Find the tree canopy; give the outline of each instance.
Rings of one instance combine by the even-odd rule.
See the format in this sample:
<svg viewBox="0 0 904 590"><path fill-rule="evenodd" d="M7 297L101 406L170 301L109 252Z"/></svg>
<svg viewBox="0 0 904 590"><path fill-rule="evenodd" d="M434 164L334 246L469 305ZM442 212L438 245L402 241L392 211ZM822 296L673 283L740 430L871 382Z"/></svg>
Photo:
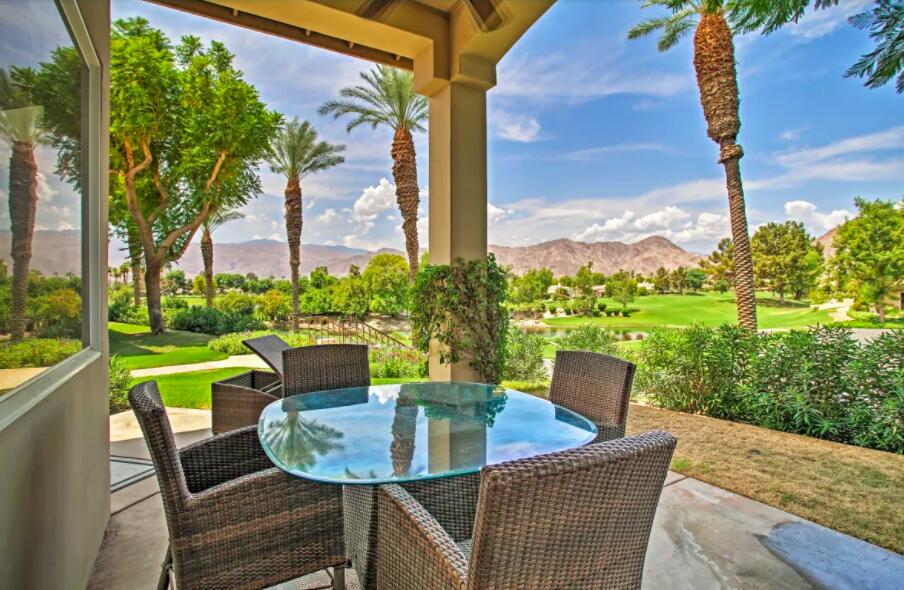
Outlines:
<svg viewBox="0 0 904 590"><path fill-rule="evenodd" d="M796 299L800 299L816 284L822 269L822 247L809 235L801 222L787 221L783 223L771 222L760 227L754 234L751 242L755 274L758 281L772 290L783 300L786 292L790 291Z"/></svg>

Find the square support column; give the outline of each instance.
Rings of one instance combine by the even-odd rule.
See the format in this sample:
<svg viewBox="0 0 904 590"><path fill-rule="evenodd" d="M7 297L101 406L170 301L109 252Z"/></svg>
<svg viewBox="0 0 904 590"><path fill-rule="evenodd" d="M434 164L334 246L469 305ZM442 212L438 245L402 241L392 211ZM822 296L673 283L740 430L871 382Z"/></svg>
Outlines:
<svg viewBox="0 0 904 590"><path fill-rule="evenodd" d="M468 260L483 259L487 253L487 140L486 87L455 81L447 84L430 96L429 134L429 261L434 264L447 264L457 258ZM454 365L440 365L437 352L431 351L429 369L431 381L480 381L465 361Z"/></svg>

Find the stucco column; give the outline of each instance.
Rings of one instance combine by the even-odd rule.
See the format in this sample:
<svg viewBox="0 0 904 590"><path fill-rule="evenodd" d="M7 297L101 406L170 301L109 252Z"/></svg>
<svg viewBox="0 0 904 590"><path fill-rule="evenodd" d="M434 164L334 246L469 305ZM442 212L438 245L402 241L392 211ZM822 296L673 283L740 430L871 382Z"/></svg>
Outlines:
<svg viewBox="0 0 904 590"><path fill-rule="evenodd" d="M447 264L459 257L468 260L484 258L487 252L487 144L486 87L472 82L452 81L429 96L429 257L432 264ZM431 352L429 367L430 379L434 381L480 381L466 362L453 365L440 365L437 352Z"/></svg>

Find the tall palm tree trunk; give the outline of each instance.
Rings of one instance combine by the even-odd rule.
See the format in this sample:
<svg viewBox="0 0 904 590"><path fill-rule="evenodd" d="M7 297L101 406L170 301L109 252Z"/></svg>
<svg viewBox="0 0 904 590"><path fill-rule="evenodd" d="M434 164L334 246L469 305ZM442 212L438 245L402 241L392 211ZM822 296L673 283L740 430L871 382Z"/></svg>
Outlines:
<svg viewBox="0 0 904 590"><path fill-rule="evenodd" d="M398 204L403 221L403 227L409 264L409 280L414 283L418 268L419 256L419 248L417 227L419 202L419 190L417 176L416 155L413 137L408 129L396 129L391 151L393 162L393 175L396 188L396 195Z"/></svg>
<svg viewBox="0 0 904 590"><path fill-rule="evenodd" d="M9 210L11 226L11 254L13 270L10 327L12 340L23 340L27 324L26 314L29 267L32 254L32 243L36 214L37 198L37 166L35 161L33 144L24 142L14 142L10 158L9 199Z"/></svg>
<svg viewBox="0 0 904 590"><path fill-rule="evenodd" d="M208 228L204 228L200 245L204 267L206 307L213 307L214 290L213 277L213 263L214 251L212 237Z"/></svg>
<svg viewBox="0 0 904 590"><path fill-rule="evenodd" d="M744 152L736 140L740 129L739 100L732 35L722 12L702 14L694 39L694 63L701 102L708 125L708 136L720 146L719 161L725 169L732 237L734 245L735 265L735 287L739 325L755 330L757 325L753 270L743 190L739 162Z"/></svg>
<svg viewBox="0 0 904 590"><path fill-rule="evenodd" d="M130 269L133 288L134 305L137 307L141 306L142 288L142 251L140 239L137 228L131 223L129 223L128 230L128 247L130 263Z"/></svg>
<svg viewBox="0 0 904 590"><path fill-rule="evenodd" d="M299 281L300 247L303 223L302 200L302 193L299 179L289 179L285 191L285 213L287 237L290 259L290 270L292 289L292 321L293 329L297 330L299 326Z"/></svg>

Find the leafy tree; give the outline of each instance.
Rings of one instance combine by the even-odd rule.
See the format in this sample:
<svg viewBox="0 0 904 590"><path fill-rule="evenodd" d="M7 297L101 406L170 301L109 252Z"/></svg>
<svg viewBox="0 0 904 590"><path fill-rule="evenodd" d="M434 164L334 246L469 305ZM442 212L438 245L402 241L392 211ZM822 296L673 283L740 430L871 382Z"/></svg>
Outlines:
<svg viewBox="0 0 904 590"><path fill-rule="evenodd" d="M168 295L175 295L189 288L189 283L183 270L174 270L166 273L163 278L161 286L164 293Z"/></svg>
<svg viewBox="0 0 904 590"><path fill-rule="evenodd" d="M574 279L574 283L577 293L580 297L581 312L588 315L591 312L596 300L593 289L594 285L594 274L592 271L592 261L588 261L586 265L581 266L576 273Z"/></svg>
<svg viewBox="0 0 904 590"><path fill-rule="evenodd" d="M727 237L720 240L717 246L717 249L712 252L708 258L701 260L700 265L701 267L714 283L724 283L729 285L733 284L734 278L734 249L732 239Z"/></svg>
<svg viewBox="0 0 904 590"><path fill-rule="evenodd" d="M753 270L742 182L739 163L744 151L736 141L740 129L739 98L732 32L725 17L732 19L742 3L728 0L647 0L643 6L663 6L671 12L669 16L653 18L634 26L628 34L629 38L637 38L659 31L663 32L657 46L662 51L669 50L694 29L694 64L701 103L708 126L707 135L720 146L719 162L725 167L732 235L736 260L735 285L739 324L745 328L756 329L757 323Z"/></svg>
<svg viewBox="0 0 904 590"><path fill-rule="evenodd" d="M347 115L353 117L346 127L349 132L361 125L368 124L373 128L384 126L393 130L394 136L391 151L396 196L402 218L409 264L409 280L414 283L418 268L419 245L417 231L417 219L419 203L419 189L417 177L416 154L412 131L424 131L423 124L428 118L428 103L426 98L413 92L413 73L378 64L375 69L359 74L365 84L340 90L341 99L326 102L318 109L321 115L331 114L336 118Z"/></svg>
<svg viewBox="0 0 904 590"><path fill-rule="evenodd" d="M317 141L318 134L308 121L300 122L296 117L282 129L272 142L269 158L272 171L285 176L287 180L285 191L285 215L287 239L290 256L290 273L292 285L293 328L298 329L299 297L300 292L299 283L300 248L303 222L302 193L301 180L310 175L333 167L345 161L341 154L345 149L345 145L334 145L324 141Z"/></svg>
<svg viewBox="0 0 904 590"><path fill-rule="evenodd" d="M685 270L685 283L690 290L695 293L702 288L706 278L706 274L702 269L694 268L689 268Z"/></svg>
<svg viewBox="0 0 904 590"><path fill-rule="evenodd" d="M552 271L547 268L530 269L520 277L516 276L512 278L510 283L511 301L515 303L528 303L545 299L547 294L548 289L553 283L553 276Z"/></svg>
<svg viewBox="0 0 904 590"><path fill-rule="evenodd" d="M621 304L623 309L627 309L629 304L634 301L637 291L637 282L630 274L624 271L620 271L610 276L606 285L608 297Z"/></svg>
<svg viewBox="0 0 904 590"><path fill-rule="evenodd" d="M259 296L257 303L258 310L263 317L270 321L282 321L288 318L292 312L290 295L282 291L276 289L272 289Z"/></svg>
<svg viewBox="0 0 904 590"><path fill-rule="evenodd" d="M167 37L141 17L115 21L111 38L111 173L115 177L111 187L122 190L114 195L123 200L137 231L144 257L146 297L152 333L165 332L160 302L160 275L165 263L179 259L201 225L213 210L240 206L261 192L256 163L263 158L279 125L280 115L267 110L256 91L233 65L233 57L223 44L215 41L206 49L197 37L185 36L174 49Z"/></svg>
<svg viewBox="0 0 904 590"><path fill-rule="evenodd" d="M318 266L310 274L310 286L314 289L323 289L336 284L337 278L330 275L327 266Z"/></svg>
<svg viewBox="0 0 904 590"><path fill-rule="evenodd" d="M669 290L669 272L663 267L659 267L654 276L652 281L655 291L659 294L666 294Z"/></svg>
<svg viewBox="0 0 904 590"><path fill-rule="evenodd" d="M384 253L372 257L362 274L369 298L369 307L371 311L395 316L407 309L409 284L408 279L408 264L403 256Z"/></svg>
<svg viewBox="0 0 904 590"><path fill-rule="evenodd" d="M680 266L669 273L669 287L671 291L682 295L688 287L686 269L685 267Z"/></svg>
<svg viewBox="0 0 904 590"><path fill-rule="evenodd" d="M360 269L355 265L351 265L348 275L337 283L332 291L332 309L343 314L356 317L364 316L368 310L369 300L366 284L360 273Z"/></svg>
<svg viewBox="0 0 904 590"><path fill-rule="evenodd" d="M833 262L840 273L859 294L860 299L874 306L882 323L885 319L885 300L904 280L904 201L895 204L889 201L878 200L871 202L858 197L855 201L859 215L843 224L839 229L834 241L836 252Z"/></svg>
<svg viewBox="0 0 904 590"><path fill-rule="evenodd" d="M202 236L200 245L204 267L205 287L204 293L207 307L213 307L215 284L213 269L214 257L214 247L212 233L219 227L227 223L243 218L243 214L235 210L224 210L216 207L202 224Z"/></svg>
<svg viewBox="0 0 904 590"><path fill-rule="evenodd" d="M204 274L197 274L192 281L192 293L198 295L205 295L207 292L207 282L206 278ZM212 287L216 289L216 280L214 277Z"/></svg>
<svg viewBox="0 0 904 590"><path fill-rule="evenodd" d="M214 276L217 288L221 289L233 289L244 290L246 278L243 275L235 273L219 273Z"/></svg>
<svg viewBox="0 0 904 590"><path fill-rule="evenodd" d="M813 237L808 234L801 222L787 221L783 223L771 222L760 227L754 234L751 244L753 253L755 274L758 281L767 286L784 301L785 294L790 288L799 300L815 283L820 270L821 246L814 246Z"/></svg>
<svg viewBox="0 0 904 590"><path fill-rule="evenodd" d="M555 339L556 347L561 350L587 351L615 355L617 351L617 337L613 331L590 324L585 324L568 331L562 336Z"/></svg>

